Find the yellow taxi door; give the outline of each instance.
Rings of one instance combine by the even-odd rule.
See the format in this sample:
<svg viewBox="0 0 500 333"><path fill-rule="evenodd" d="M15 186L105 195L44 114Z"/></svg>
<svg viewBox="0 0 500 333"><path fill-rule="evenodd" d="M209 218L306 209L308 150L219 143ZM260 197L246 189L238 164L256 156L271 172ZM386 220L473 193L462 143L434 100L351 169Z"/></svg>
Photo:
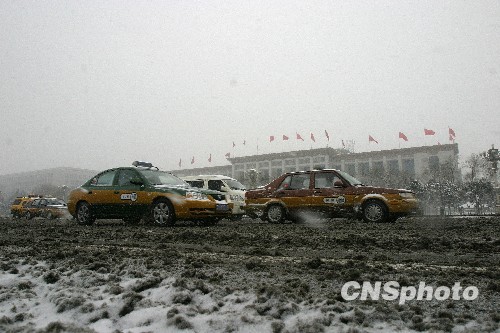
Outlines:
<svg viewBox="0 0 500 333"><path fill-rule="evenodd" d="M113 204L116 205L116 211L120 216L141 215L144 213L148 206L149 201L147 200L143 185L135 184L131 183L131 179L140 179L140 177L136 170L128 169L121 169L118 174L115 188L113 194Z"/></svg>
<svg viewBox="0 0 500 333"><path fill-rule="evenodd" d="M341 179L334 171L330 172L318 172L313 175L313 195L311 199L312 204L319 210L333 216L352 207L352 196L347 195L345 188Z"/></svg>
<svg viewBox="0 0 500 333"><path fill-rule="evenodd" d="M272 197L278 199L284 203L288 209L292 213L297 210L306 210L310 208L310 203L309 198L312 194L310 186L310 173L304 173L302 174L296 174L290 175L284 179L282 183L278 188L273 194Z"/></svg>
<svg viewBox="0 0 500 333"><path fill-rule="evenodd" d="M115 187L113 185L117 171L118 170L114 169L103 172L94 178L89 186L87 196L86 194L86 199L92 207L92 211L97 215L109 215L113 212L114 208L113 204Z"/></svg>

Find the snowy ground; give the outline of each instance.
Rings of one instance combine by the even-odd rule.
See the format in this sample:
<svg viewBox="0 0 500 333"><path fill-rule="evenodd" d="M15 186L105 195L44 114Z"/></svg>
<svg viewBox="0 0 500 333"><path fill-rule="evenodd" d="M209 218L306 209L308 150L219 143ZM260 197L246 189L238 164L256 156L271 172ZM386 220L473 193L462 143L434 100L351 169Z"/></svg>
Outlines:
<svg viewBox="0 0 500 333"><path fill-rule="evenodd" d="M248 220L237 222L226 221L214 227L203 227L186 224L171 228L161 228L145 225L127 226L115 221L104 221L90 227L80 227L69 221L0 221L0 331L11 332L291 332L413 332L418 331L499 332L500 309L500 220L496 218L485 219L439 220L433 221L410 219L393 224L374 225L343 220L328 221L302 225L271 225ZM351 281L399 281L401 285L418 285L419 280L435 286L444 285L451 286L458 280L463 285L476 285L481 293L475 301L410 301L401 306L397 301L344 301L340 295L342 284Z"/></svg>

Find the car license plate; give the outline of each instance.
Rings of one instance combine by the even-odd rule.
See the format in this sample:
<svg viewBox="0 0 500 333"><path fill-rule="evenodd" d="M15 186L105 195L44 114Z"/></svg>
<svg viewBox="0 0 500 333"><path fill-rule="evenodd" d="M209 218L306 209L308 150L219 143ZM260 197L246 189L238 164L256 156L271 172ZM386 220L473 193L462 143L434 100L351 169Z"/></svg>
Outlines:
<svg viewBox="0 0 500 333"><path fill-rule="evenodd" d="M217 204L216 207L216 211L227 211L229 209L227 204Z"/></svg>

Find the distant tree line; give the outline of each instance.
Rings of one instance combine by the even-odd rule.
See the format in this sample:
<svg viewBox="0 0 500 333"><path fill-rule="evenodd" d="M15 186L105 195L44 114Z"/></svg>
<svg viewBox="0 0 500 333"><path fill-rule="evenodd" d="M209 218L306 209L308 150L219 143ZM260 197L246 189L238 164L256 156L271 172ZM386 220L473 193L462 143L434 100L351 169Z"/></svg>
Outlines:
<svg viewBox="0 0 500 333"><path fill-rule="evenodd" d="M491 181L492 177L490 165L483 154L473 154L463 163L462 167L465 171L463 178L457 175L457 168L453 165L453 161L449 160L431 169L426 170L420 180L415 180L412 175L404 172L393 172L389 174L384 174L372 175L375 180L379 177L379 184L392 187L401 188L407 188L413 191L421 202L423 207L434 208L439 208L441 214L463 213L462 205L470 203L477 214L487 213L485 207L495 207L496 191Z"/></svg>

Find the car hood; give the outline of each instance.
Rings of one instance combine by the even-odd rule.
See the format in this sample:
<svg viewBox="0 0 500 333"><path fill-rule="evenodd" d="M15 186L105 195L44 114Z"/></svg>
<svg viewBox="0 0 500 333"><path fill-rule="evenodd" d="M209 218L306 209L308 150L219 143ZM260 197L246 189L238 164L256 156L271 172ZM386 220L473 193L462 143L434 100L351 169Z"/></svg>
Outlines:
<svg viewBox="0 0 500 333"><path fill-rule="evenodd" d="M165 192L174 192L178 194L185 195L187 191L188 192L197 192L202 193L206 195L223 195L224 197L224 193L219 191L194 187L179 185L181 186L169 185L154 185L153 188L158 191Z"/></svg>
<svg viewBox="0 0 500 333"><path fill-rule="evenodd" d="M199 192L204 193L198 188L180 185L153 185L152 188L157 191L164 192L175 192L175 193L184 195L187 192Z"/></svg>

